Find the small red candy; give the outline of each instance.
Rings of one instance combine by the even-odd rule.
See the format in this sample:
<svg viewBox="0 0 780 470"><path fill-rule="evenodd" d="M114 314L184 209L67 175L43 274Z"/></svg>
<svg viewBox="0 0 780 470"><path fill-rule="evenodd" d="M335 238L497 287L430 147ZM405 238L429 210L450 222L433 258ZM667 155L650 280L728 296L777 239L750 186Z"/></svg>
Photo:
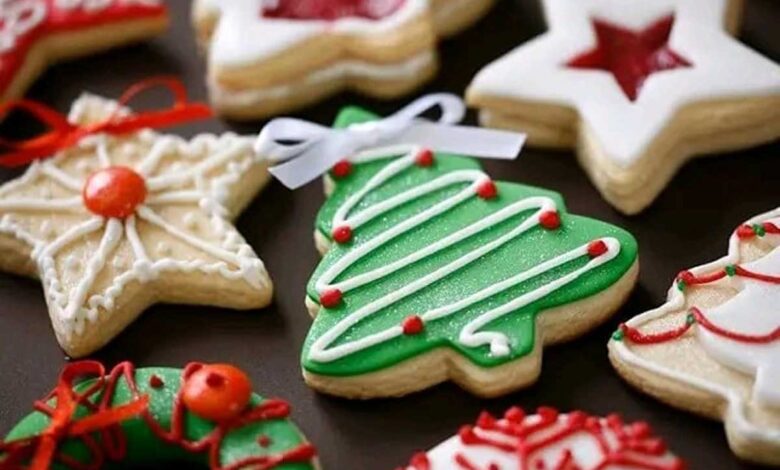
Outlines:
<svg viewBox="0 0 780 470"><path fill-rule="evenodd" d="M429 167L433 165L434 161L434 156L433 152L429 149L423 149L416 155L415 160L415 164L421 167Z"/></svg>
<svg viewBox="0 0 780 470"><path fill-rule="evenodd" d="M147 189L144 179L137 173L129 168L121 166L115 166L97 171L88 177L82 191L82 195L85 206L94 214L105 217L123 219L133 214L138 206L143 203L147 195Z"/></svg>
<svg viewBox="0 0 780 470"><path fill-rule="evenodd" d="M596 258L604 254L608 251L608 248L604 241L600 240L592 241L588 246L587 250L588 254L591 258Z"/></svg>
<svg viewBox="0 0 780 470"><path fill-rule="evenodd" d="M186 379L182 389L182 400L187 409L201 418L216 422L223 422L233 419L242 413L248 405L251 397L252 389L251 381L245 373L232 365L224 364L205 365L193 373Z"/></svg>
<svg viewBox="0 0 780 470"><path fill-rule="evenodd" d="M418 334L423 331L424 327L424 323L421 317L417 315L411 315L404 319L402 323L402 327L404 335L414 335Z"/></svg>
<svg viewBox="0 0 780 470"><path fill-rule="evenodd" d="M163 387L164 383L161 378L157 375L152 375L149 379L149 384L151 388L155 389L159 389Z"/></svg>
<svg viewBox="0 0 780 470"><path fill-rule="evenodd" d="M332 169L332 175L336 178L344 178L351 174L352 170L352 164L347 160L341 160L334 165Z"/></svg>
<svg viewBox="0 0 780 470"><path fill-rule="evenodd" d="M352 231L350 227L346 225L340 226L334 229L332 235L333 238L337 243L342 244L346 243L350 241L352 237Z"/></svg>
<svg viewBox="0 0 780 470"><path fill-rule="evenodd" d="M560 215L555 211L547 211L540 214L539 219L540 224L545 228L549 230L553 230L559 228L561 224Z"/></svg>
<svg viewBox="0 0 780 470"><path fill-rule="evenodd" d="M741 225L737 230L737 234L738 238L743 239L743 240L753 238L756 234L754 228L749 225Z"/></svg>
<svg viewBox="0 0 780 470"><path fill-rule="evenodd" d="M323 307L328 308L336 307L341 303L342 299L342 292L338 289L333 288L324 290L320 295L320 303Z"/></svg>
<svg viewBox="0 0 780 470"><path fill-rule="evenodd" d="M480 183L477 187L476 191L478 196L483 199L494 199L497 195L497 188L495 184L492 180L488 179Z"/></svg>

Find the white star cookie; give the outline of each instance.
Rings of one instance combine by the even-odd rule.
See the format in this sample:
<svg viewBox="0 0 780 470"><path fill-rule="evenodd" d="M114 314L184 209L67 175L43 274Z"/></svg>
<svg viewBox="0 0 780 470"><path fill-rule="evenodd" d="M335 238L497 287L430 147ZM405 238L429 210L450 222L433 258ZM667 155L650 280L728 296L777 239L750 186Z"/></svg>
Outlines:
<svg viewBox="0 0 780 470"><path fill-rule="evenodd" d="M667 303L659 308L639 315L620 328L609 345L611 360L620 374L639 389L675 406L724 421L730 446L741 458L766 464L780 465L780 207L751 220L739 227L731 237L728 255L717 261L682 272L669 292Z"/></svg>
<svg viewBox="0 0 780 470"><path fill-rule="evenodd" d="M483 125L527 131L532 145L565 148L576 147L579 160L605 198L623 213L634 214L646 208L670 181L678 168L693 156L737 149L770 141L780 136L780 66L731 38L723 29L736 30L741 2L722 0L543 0L549 32L522 45L478 72L467 92L469 104L478 108Z"/></svg>
<svg viewBox="0 0 780 470"><path fill-rule="evenodd" d="M219 112L232 118L261 118L313 103L347 87L376 97L391 98L405 95L433 77L438 66L435 46L439 36L451 34L469 25L487 11L493 0L196 0L193 9L193 19L200 42L208 49L208 85L213 105Z"/></svg>
<svg viewBox="0 0 780 470"><path fill-rule="evenodd" d="M21 177L0 187L0 269L41 278L53 326L62 348L72 357L84 356L103 346L154 302L200 304L242 309L263 307L271 301L272 284L261 260L230 223L268 181L266 163L253 153L251 138L232 135L199 135L190 141L145 130L122 136L94 135L81 139L78 144L53 158L33 163ZM84 96L74 103L69 118L72 123L83 125L102 121L117 110L117 103L93 96Z"/></svg>

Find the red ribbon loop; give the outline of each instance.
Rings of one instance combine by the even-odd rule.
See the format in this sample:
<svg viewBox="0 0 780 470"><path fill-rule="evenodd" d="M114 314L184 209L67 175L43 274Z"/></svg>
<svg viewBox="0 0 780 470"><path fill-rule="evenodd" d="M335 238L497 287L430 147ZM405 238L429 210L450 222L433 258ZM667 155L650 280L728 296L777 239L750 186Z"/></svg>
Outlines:
<svg viewBox="0 0 780 470"><path fill-rule="evenodd" d="M81 361L67 365L61 374L55 389L46 400L37 402L36 409L49 415L50 422L46 429L38 435L10 442L0 442L0 468L14 468L29 457L29 470L44 470L49 469L56 456L57 449L61 440L72 437L82 436L108 428L143 413L148 407L148 395L134 400L127 404L95 412L75 421L75 414L80 405L84 405L97 392L103 389L105 382L105 369L98 361ZM82 377L97 377L94 383L81 394L74 391L75 380ZM48 402L56 398L52 409Z"/></svg>
<svg viewBox="0 0 780 470"><path fill-rule="evenodd" d="M86 136L102 133L121 135L147 128L160 129L191 121L205 119L212 116L212 110L205 104L188 101L186 89L180 80L168 77L156 77L139 82L133 85L124 92L118 101L120 106L125 106L137 96L153 88L162 87L170 91L174 99L173 105L169 108L162 108L123 116L119 111L115 112L104 121L84 126L71 124L65 115L40 103L24 99L0 103L0 118L13 110L19 110L27 112L47 126L49 130L33 138L16 141L0 138L0 147L6 148L7 152L0 152L0 166L9 167L16 167L28 164L35 160L52 157L59 151L72 147Z"/></svg>

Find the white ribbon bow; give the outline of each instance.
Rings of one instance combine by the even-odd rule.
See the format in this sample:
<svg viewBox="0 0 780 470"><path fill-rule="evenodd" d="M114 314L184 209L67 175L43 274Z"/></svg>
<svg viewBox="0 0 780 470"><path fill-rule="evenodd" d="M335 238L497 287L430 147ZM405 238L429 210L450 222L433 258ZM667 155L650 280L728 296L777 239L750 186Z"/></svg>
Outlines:
<svg viewBox="0 0 780 470"><path fill-rule="evenodd" d="M456 95L443 93L423 96L391 116L375 121L351 125L342 129L336 129L293 118L277 118L268 123L261 132L254 146L256 153L278 163L269 171L288 188L295 189L302 186L328 171L339 161L354 155L360 151L372 148L402 144L418 145L439 152L451 153L483 158L515 159L525 143L525 135L513 132L454 125L462 120L466 110L464 102ZM422 120L419 116L437 106L441 108L442 114L437 122Z"/></svg>

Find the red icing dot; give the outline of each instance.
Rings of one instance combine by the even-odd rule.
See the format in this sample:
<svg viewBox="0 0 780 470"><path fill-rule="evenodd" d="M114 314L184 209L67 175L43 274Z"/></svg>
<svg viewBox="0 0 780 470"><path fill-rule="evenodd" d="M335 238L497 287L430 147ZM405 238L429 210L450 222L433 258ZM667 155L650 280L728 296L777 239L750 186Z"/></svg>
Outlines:
<svg viewBox="0 0 780 470"><path fill-rule="evenodd" d="M434 156L433 152L429 149L423 149L416 155L415 160L415 164L421 167L429 167L433 165L434 161Z"/></svg>
<svg viewBox="0 0 780 470"><path fill-rule="evenodd" d="M515 406L507 410L505 414L505 418L509 421L515 423L520 423L524 420L525 416L525 412L520 408Z"/></svg>
<svg viewBox="0 0 780 470"><path fill-rule="evenodd" d="M416 315L411 315L404 319L402 323L403 333L406 335L414 335L418 334L423 331L425 326L422 318Z"/></svg>
<svg viewBox="0 0 780 470"><path fill-rule="evenodd" d="M477 426L483 429L489 429L493 427L496 423L496 419L489 412L483 411L479 416L477 420Z"/></svg>
<svg viewBox="0 0 780 470"><path fill-rule="evenodd" d="M156 375L152 375L149 379L149 384L151 388L155 389L159 389L163 387L164 383L160 377Z"/></svg>
<svg viewBox="0 0 780 470"><path fill-rule="evenodd" d="M594 19L593 24L598 44L592 49L577 55L566 64L570 67L580 69L592 69L606 71L611 73L627 97L632 101L636 100L646 80L654 73L685 67L691 67L691 63L670 48L668 44L674 22L674 16L670 15L660 19L641 31L634 31L602 20Z"/></svg>
<svg viewBox="0 0 780 470"><path fill-rule="evenodd" d="M261 435L258 439L258 443L261 447L266 448L270 446L272 441L270 437L264 434L265 435Z"/></svg>
<svg viewBox="0 0 780 470"><path fill-rule="evenodd" d="M737 228L737 236L741 239L747 239L752 238L756 235L755 231L752 226L747 225L743 225Z"/></svg>
<svg viewBox="0 0 780 470"><path fill-rule="evenodd" d="M144 202L147 192L145 181L139 174L127 167L117 166L100 170L90 175L87 179L82 191L82 195L85 206L93 213L100 216L123 219L133 214L138 206Z"/></svg>
<svg viewBox="0 0 780 470"><path fill-rule="evenodd" d="M395 12L404 4L405 0L281 0L277 0L273 7L264 9L262 13L265 17L307 20L335 20L348 17L356 17L374 20L385 18Z"/></svg>
<svg viewBox="0 0 780 470"><path fill-rule="evenodd" d="M184 404L191 412L200 417L211 421L222 422L235 418L246 408L250 401L252 388L250 379L244 372L233 366L225 364L214 364L204 366L189 376L184 383L181 396Z"/></svg>
<svg viewBox="0 0 780 470"><path fill-rule="evenodd" d="M347 160L341 160L334 165L332 169L332 175L336 178L343 178L351 174L352 170L352 164Z"/></svg>
<svg viewBox="0 0 780 470"><path fill-rule="evenodd" d="M332 234L333 239L339 244L343 244L349 242L352 238L352 231L349 226L343 225L345 226L340 226L335 229Z"/></svg>
<svg viewBox="0 0 780 470"><path fill-rule="evenodd" d="M542 213L539 217L539 221L542 226L547 229L552 230L559 228L561 223L559 214L555 211L547 211Z"/></svg>
<svg viewBox="0 0 780 470"><path fill-rule="evenodd" d="M683 282L684 283L689 285L695 282L696 278L694 274L692 272L688 271L683 271L678 274L678 280Z"/></svg>
<svg viewBox="0 0 780 470"><path fill-rule="evenodd" d="M600 240L597 240L590 243L587 248L588 255L592 258L596 258L604 254L608 251L608 247L604 241Z"/></svg>
<svg viewBox="0 0 780 470"><path fill-rule="evenodd" d="M483 199L494 199L497 195L497 188L494 182L488 179L482 182L477 186L476 191L478 196Z"/></svg>
<svg viewBox="0 0 780 470"><path fill-rule="evenodd" d="M320 303L323 307L328 308L336 307L341 303L342 299L342 292L338 289L327 289L320 294Z"/></svg>
<svg viewBox="0 0 780 470"><path fill-rule="evenodd" d="M411 459L410 463L412 467L416 470L430 470L430 462L428 457L426 453L422 452L417 452Z"/></svg>

